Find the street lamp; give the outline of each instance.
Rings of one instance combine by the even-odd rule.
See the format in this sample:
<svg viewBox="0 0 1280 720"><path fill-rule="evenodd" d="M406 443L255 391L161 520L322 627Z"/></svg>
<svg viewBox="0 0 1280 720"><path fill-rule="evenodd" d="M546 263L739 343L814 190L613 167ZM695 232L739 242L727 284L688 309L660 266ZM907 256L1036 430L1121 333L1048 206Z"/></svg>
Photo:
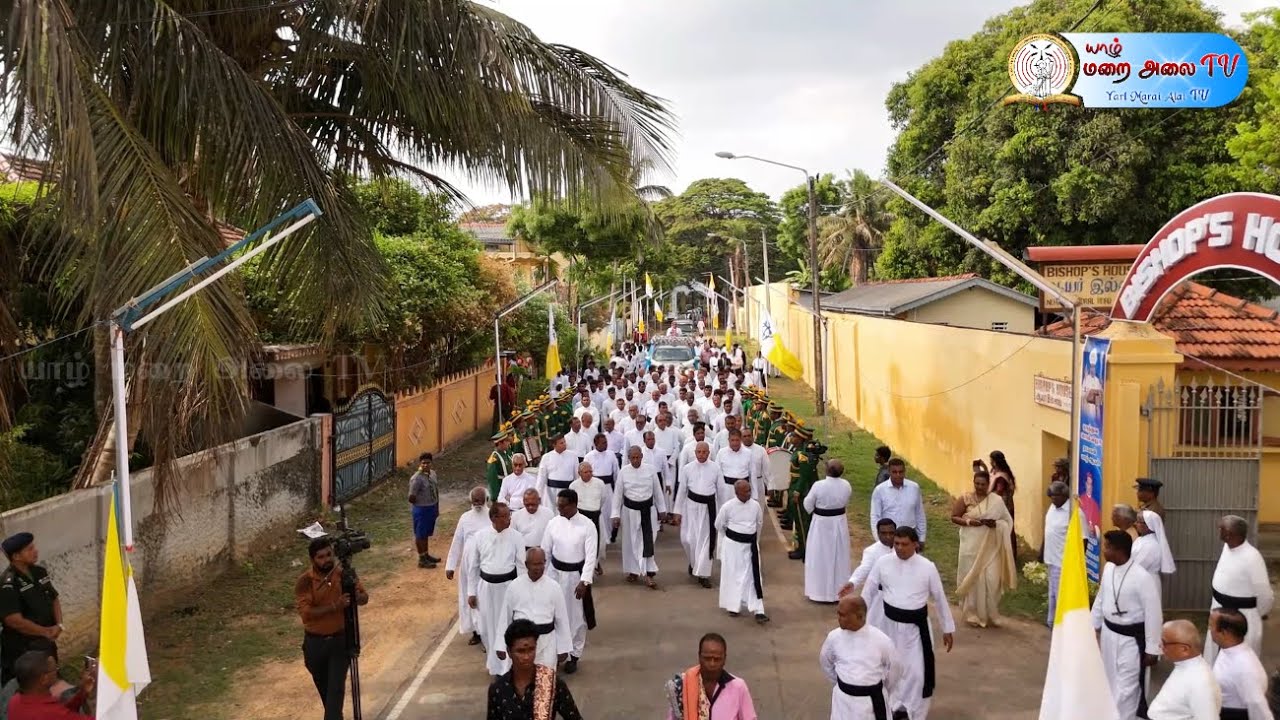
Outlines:
<svg viewBox="0 0 1280 720"><path fill-rule="evenodd" d="M816 177L801 167L750 155L739 155L725 151L715 152L717 157L728 160L747 159L791 169L801 172L805 176L808 198L808 220L809 264L812 282L814 321L813 337L814 355L814 370L816 397L816 414L820 416L825 415L825 379L822 335L821 294L819 283L820 270L817 259L817 216Z"/></svg>

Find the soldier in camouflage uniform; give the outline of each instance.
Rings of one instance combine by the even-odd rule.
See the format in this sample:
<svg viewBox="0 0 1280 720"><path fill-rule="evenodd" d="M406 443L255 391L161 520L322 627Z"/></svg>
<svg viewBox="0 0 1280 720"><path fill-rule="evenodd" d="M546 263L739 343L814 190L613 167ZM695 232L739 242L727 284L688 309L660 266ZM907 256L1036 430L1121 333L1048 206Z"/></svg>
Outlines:
<svg viewBox="0 0 1280 720"><path fill-rule="evenodd" d="M829 448L813 439L813 432L806 428L797 428L792 436L798 444L798 448L793 458L793 481L789 489L789 507L795 547L788 555L789 559L804 560L806 543L812 516L804 507L804 501L810 488L818 481L818 469L822 461L821 457Z"/></svg>

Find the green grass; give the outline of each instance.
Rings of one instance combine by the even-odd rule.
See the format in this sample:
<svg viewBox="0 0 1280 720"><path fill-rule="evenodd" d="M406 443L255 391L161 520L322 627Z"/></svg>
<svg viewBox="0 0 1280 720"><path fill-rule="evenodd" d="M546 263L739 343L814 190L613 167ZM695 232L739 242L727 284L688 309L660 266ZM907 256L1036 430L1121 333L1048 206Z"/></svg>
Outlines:
<svg viewBox="0 0 1280 720"><path fill-rule="evenodd" d="M884 443L843 416L831 410L822 418L814 415L814 393L806 385L783 378L770 379L770 397L789 410L815 430L815 436L829 448L824 458L840 458L846 466L845 476L854 489L848 516L855 547L861 548L872 541L869 512L870 496L878 469L873 459L875 448ZM952 497L929 478L910 464L910 458L903 458L907 463L907 475L921 485L928 525L926 555L937 565L947 591L953 591L956 585L959 539L958 528L950 523ZM1006 615L1042 620L1047 610L1046 587L1031 583L1021 576L1022 563L1036 559L1025 542L1019 541L1019 586L1002 597L1001 610Z"/></svg>

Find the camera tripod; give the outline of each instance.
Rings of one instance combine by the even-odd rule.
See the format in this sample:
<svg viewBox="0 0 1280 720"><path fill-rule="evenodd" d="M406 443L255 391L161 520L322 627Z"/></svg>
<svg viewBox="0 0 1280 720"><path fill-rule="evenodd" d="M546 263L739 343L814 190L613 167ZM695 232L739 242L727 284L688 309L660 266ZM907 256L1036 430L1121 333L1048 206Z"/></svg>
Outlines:
<svg viewBox="0 0 1280 720"><path fill-rule="evenodd" d="M361 647L361 642L357 596L357 576L349 557L343 563L341 581L342 592L351 598L351 602L344 610L346 641L349 658L349 671L353 720L362 720L359 666L359 658Z"/></svg>

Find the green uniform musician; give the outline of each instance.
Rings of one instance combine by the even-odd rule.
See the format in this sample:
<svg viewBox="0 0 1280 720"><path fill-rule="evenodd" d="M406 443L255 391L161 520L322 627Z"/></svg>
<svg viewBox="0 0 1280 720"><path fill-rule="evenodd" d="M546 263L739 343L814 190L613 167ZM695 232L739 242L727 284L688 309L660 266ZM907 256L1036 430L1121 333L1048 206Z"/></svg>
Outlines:
<svg viewBox="0 0 1280 720"><path fill-rule="evenodd" d="M798 437L800 442L793 460L794 473L789 491L789 507L795 547L788 555L791 559L804 560L806 543L812 516L804 507L804 501L810 488L818 481L818 469L822 461L822 455L827 451L827 447L814 439L812 431L805 428L798 428L792 438Z"/></svg>
<svg viewBox="0 0 1280 720"><path fill-rule="evenodd" d="M491 453L487 461L486 474L486 482L490 500L496 500L503 480L510 472L510 457L511 435L509 430L503 429L491 438L495 445L495 449Z"/></svg>

